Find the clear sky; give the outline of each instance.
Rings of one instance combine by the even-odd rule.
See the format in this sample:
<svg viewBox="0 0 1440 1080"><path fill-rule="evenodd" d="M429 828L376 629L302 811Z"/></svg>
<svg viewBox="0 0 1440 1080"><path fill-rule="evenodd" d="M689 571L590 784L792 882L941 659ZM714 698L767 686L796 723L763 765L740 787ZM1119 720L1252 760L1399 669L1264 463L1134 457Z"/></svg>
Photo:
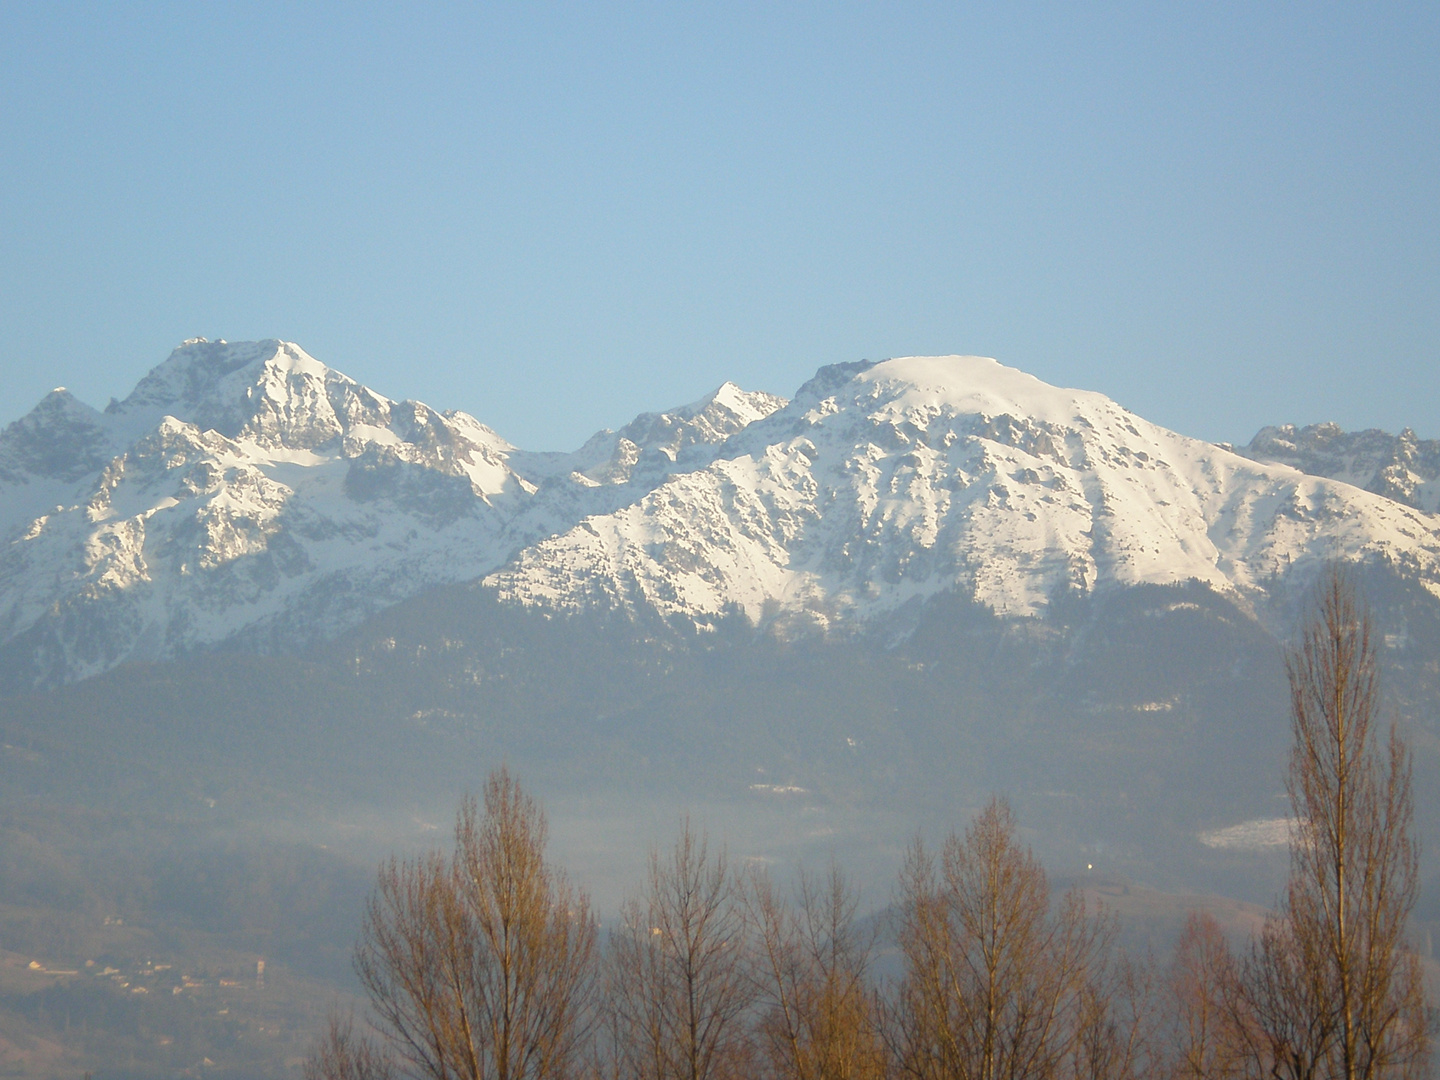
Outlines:
<svg viewBox="0 0 1440 1080"><path fill-rule="evenodd" d="M573 448L595 429L699 396L725 380L788 395L822 363L916 353L986 353L1056 383L1103 391L1151 420L1206 439L1246 441L1261 423L1323 421L1440 433L1440 3L1051 4L476 4L454 5L106 3L92 6L0 0L0 422L9 422L62 382L95 406L126 392L183 337L283 337L386 394L468 411L530 449Z"/></svg>

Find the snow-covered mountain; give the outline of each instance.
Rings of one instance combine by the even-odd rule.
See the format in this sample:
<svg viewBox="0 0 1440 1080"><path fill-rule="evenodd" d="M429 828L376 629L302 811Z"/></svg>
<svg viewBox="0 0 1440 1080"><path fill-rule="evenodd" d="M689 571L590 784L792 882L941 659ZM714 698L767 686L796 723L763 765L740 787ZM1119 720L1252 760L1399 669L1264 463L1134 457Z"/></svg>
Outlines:
<svg viewBox="0 0 1440 1080"><path fill-rule="evenodd" d="M1432 513L1440 511L1440 440L1421 440L1408 427L1397 436L1375 429L1347 433L1331 422L1301 427L1287 425L1265 427L1239 453L1256 460L1283 463L1312 474L1330 477Z"/></svg>
<svg viewBox="0 0 1440 1080"><path fill-rule="evenodd" d="M725 437L784 402L727 385L701 401L668 414L643 416L617 435L604 431L574 455L524 455L470 415L386 399L284 342L227 343L188 340L142 380L128 397L99 413L60 388L0 435L0 635L24 673L43 681L84 677L129 659L159 659L226 642L271 650L323 639L428 586L480 577L528 543L630 502L675 470L702 464Z"/></svg>
<svg viewBox="0 0 1440 1080"><path fill-rule="evenodd" d="M1247 601L1263 600L1270 582L1333 558L1385 561L1440 593L1440 521L1389 497L1281 465L1261 463L1150 424L1099 394L1057 388L986 358L952 356L842 365L823 369L788 405L729 438L712 465L671 477L637 502L531 547L485 582L507 601L571 610L592 604L655 611L704 625L735 611L755 622L805 623L829 629L893 616L939 593L958 590L1006 615L1035 616L1059 592L1197 580Z"/></svg>
<svg viewBox="0 0 1440 1080"><path fill-rule="evenodd" d="M908 616L930 597L954 591L1012 617L1036 616L1058 594L1194 579L1248 602L1262 602L1273 583L1334 557L1381 561L1440 593L1440 520L1430 515L1430 479L1360 491L1403 457L1411 479L1427 476L1427 449L1408 436L1375 451L1371 432L1342 447L1326 431L1278 429L1240 454L1155 427L1099 394L1055 388L994 361L972 357L909 358L825 367L789 401L726 384L695 403L599 433L571 454L520 451L472 416L384 398L284 342L227 343L187 341L125 398L98 412L58 389L0 435L0 641L10 677L44 682L80 678L133 659L163 659L222 645L268 651L316 643L434 585L482 579L503 602L560 609L650 610L703 627L736 612L758 625L835 631Z"/></svg>

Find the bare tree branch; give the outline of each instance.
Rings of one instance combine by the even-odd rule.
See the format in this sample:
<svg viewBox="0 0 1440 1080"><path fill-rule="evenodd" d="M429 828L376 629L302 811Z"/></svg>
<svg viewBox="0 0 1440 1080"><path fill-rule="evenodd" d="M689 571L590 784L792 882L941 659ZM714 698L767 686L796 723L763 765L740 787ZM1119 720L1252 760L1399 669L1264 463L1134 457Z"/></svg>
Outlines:
<svg viewBox="0 0 1440 1080"><path fill-rule="evenodd" d="M746 902L759 956L757 974L763 1008L758 1025L759 1039L769 1075L787 1080L879 1080L885 1073L884 1048L879 1029L878 1005L867 982L871 939L860 936L854 924L858 898L837 866L818 883L802 873L796 891L799 908L793 908L777 895L767 873L752 873L746 889Z"/></svg>
<svg viewBox="0 0 1440 1080"><path fill-rule="evenodd" d="M384 1051L369 1040L355 1033L353 1019L349 1017L343 1019L332 1013L325 1033L315 1051L303 1065L302 1074L305 1080L394 1080L395 1072L393 1064Z"/></svg>
<svg viewBox="0 0 1440 1080"><path fill-rule="evenodd" d="M1424 995L1418 960L1404 938L1418 890L1418 848L1412 834L1413 801L1409 751L1393 727L1384 751L1377 747L1372 728L1380 705L1372 622L1345 576L1333 566L1322 579L1316 611L1304 630L1300 648L1289 656L1293 746L1287 786L1297 826L1291 847L1291 876L1280 912L1270 921L1244 966L1242 1010L1250 1011L1252 1072L1291 1078L1332 1077L1359 1080L1422 1075L1428 1058Z"/></svg>
<svg viewBox="0 0 1440 1080"><path fill-rule="evenodd" d="M647 886L642 897L625 903L620 926L611 937L606 987L615 1066L620 1075L637 1080L728 1080L751 1076L751 1048L745 1021L754 999L754 983L739 889L724 853L710 854L707 837L693 831L687 819L671 852L664 858L652 850Z"/></svg>
<svg viewBox="0 0 1440 1080"><path fill-rule="evenodd" d="M937 864L917 840L907 859L901 878L903 916L899 940L907 969L887 1028L900 1071L919 1080L1025 1080L1059 1076L1075 1049L1087 992L1114 933L1108 920L1091 920L1078 893L1069 894L1052 917L1047 877L1031 853L1016 843L1014 817L1004 800L992 799L962 837L950 834ZM1092 1025L1109 1023L1092 1012L1088 1020Z"/></svg>
<svg viewBox="0 0 1440 1080"><path fill-rule="evenodd" d="M454 851L449 858L434 853L408 861L389 860L383 867L368 906L356 959L357 973L368 994L380 1034L415 1075L441 1080L562 1080L572 1074L591 1021L596 928L586 899L545 862L546 823L538 806L502 768L488 778L481 806L468 799L457 816Z"/></svg>

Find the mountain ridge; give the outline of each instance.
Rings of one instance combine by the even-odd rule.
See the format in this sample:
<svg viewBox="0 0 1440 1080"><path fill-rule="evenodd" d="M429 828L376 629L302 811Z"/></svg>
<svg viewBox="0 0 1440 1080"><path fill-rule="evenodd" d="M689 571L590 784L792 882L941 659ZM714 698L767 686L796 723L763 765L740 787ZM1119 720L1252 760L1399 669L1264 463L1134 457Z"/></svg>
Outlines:
<svg viewBox="0 0 1440 1080"><path fill-rule="evenodd" d="M1394 435L1375 429L1347 433L1331 422L1298 427L1293 424L1266 426L1239 453L1252 459L1289 465L1307 473L1330 477L1430 513L1440 512L1440 440L1420 440L1409 427Z"/></svg>
<svg viewBox="0 0 1440 1080"><path fill-rule="evenodd" d="M1335 558L1393 563L1432 593L1440 592L1440 534L1426 509L1428 448L1404 433L1387 445L1367 431L1355 448L1328 429L1266 429L1241 453L1188 438L1149 423L1099 393L1055 387L985 357L912 357L824 366L788 400L726 384L693 402L598 433L570 453L525 452L467 413L384 397L281 340L239 343L190 339L101 413L59 388L0 434L0 663L19 683L73 681L131 660L157 660L206 649L289 650L323 642L391 605L433 586L479 580L502 601L557 611L646 609L702 630L732 616L782 632L847 633L880 620L902 634L925 603L954 591L1007 617L1039 617L1055 596L1104 588L1198 580L1239 598L1264 618L1273 583ZM1351 483L1367 468L1392 486L1367 493ZM1408 488L1391 474L1404 458Z"/></svg>
<svg viewBox="0 0 1440 1080"><path fill-rule="evenodd" d="M131 659L160 659L208 647L295 648L326 639L388 605L433 585L479 577L526 544L590 513L607 511L677 467L675 457L618 437L607 447L593 440L584 464L612 474L605 483L586 476L563 454L546 471L471 415L380 396L284 341L233 343L191 339L143 378L131 394L100 412L57 390L0 435L0 638L19 681L55 682L87 676ZM778 399L722 387L691 410L651 416L652 442L671 440L699 461L710 441L769 407ZM632 452L646 464L639 472L620 459Z"/></svg>
<svg viewBox="0 0 1440 1080"><path fill-rule="evenodd" d="M738 609L755 623L781 618L822 628L883 615L957 587L1003 615L1037 616L1057 591L1198 580L1252 601L1264 598L1264 580L1299 568L1309 573L1329 557L1380 558L1407 565L1433 593L1440 585L1440 542L1432 519L1392 500L1280 465L1263 464L1150 424L1102 395L1053 387L984 357L910 358L823 369L787 406L733 436L708 468L673 477L634 505L541 542L485 580L504 600L574 611L594 601L616 608L646 606L705 624Z"/></svg>

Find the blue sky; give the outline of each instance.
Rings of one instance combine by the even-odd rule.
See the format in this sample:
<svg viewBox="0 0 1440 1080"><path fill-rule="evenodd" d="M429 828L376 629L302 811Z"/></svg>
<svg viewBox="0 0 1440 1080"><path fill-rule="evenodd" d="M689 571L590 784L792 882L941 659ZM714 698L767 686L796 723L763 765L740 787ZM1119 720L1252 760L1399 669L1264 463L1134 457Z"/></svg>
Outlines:
<svg viewBox="0 0 1440 1080"><path fill-rule="evenodd" d="M724 380L788 395L822 363L916 353L983 352L1054 382L1104 391L1148 418L1201 438L1245 440L1264 422L1323 420L1440 434L1440 4L959 5L953 4L480 5L36 4L0 2L0 422L9 422L60 382L97 406L127 390L184 337L285 337L384 393L471 412L527 448L566 448L639 412L694 399Z"/></svg>

